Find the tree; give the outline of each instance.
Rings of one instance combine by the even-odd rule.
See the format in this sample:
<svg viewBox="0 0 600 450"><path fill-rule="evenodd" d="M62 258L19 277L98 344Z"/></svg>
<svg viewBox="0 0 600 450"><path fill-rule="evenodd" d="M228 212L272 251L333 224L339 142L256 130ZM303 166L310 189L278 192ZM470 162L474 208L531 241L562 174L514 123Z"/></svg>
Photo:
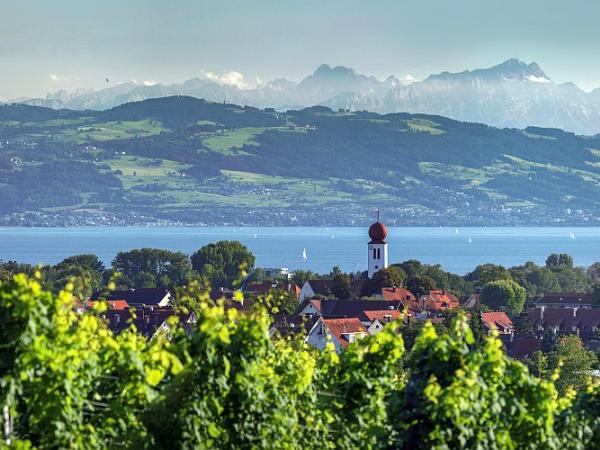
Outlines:
<svg viewBox="0 0 600 450"><path fill-rule="evenodd" d="M430 291L437 288L434 280L427 276L416 275L416 276L411 277L407 280L406 285L407 289L417 298L423 295L429 294Z"/></svg>
<svg viewBox="0 0 600 450"><path fill-rule="evenodd" d="M225 287L232 288L244 272L254 269L255 258L248 248L238 241L220 241L202 247L191 256L192 268L201 275L207 276L209 280L214 287ZM211 274L207 273L206 264L211 266Z"/></svg>
<svg viewBox="0 0 600 450"><path fill-rule="evenodd" d="M496 264L486 263L488 264L479 265L471 272L465 276L465 280L472 282L479 287L483 286L489 282L501 280L510 280L511 276L508 270L503 266Z"/></svg>
<svg viewBox="0 0 600 450"><path fill-rule="evenodd" d="M600 283L598 283L593 286L592 296L593 306L596 307L600 307Z"/></svg>
<svg viewBox="0 0 600 450"><path fill-rule="evenodd" d="M397 265L399 267L404 271L407 277L412 277L416 275L420 274L423 265L419 260L410 259L412 260L407 260ZM396 266L395 264L391 266Z"/></svg>
<svg viewBox="0 0 600 450"><path fill-rule="evenodd" d="M133 250L126 252L119 252L114 259L112 263L113 270L120 272L128 279L130 280L133 288L150 287L163 287L172 288L186 284L190 280L191 274L191 266L187 255L181 252L174 252L166 250L149 248L142 248Z"/></svg>
<svg viewBox="0 0 600 450"><path fill-rule="evenodd" d="M523 361L528 368L530 373L534 376L540 379L546 379L549 377L550 373L548 369L548 358L546 354L542 351L536 351Z"/></svg>
<svg viewBox="0 0 600 450"><path fill-rule="evenodd" d="M514 281L515 281L526 289L528 299L540 299L545 293L552 292L557 292L562 289L557 279L556 273L546 267L541 267L532 262L528 262L523 265L511 268L510 273Z"/></svg>
<svg viewBox="0 0 600 450"><path fill-rule="evenodd" d="M511 280L499 280L487 283L482 289L480 299L481 303L486 305L494 309L503 309L509 314L514 316L519 315L522 311L525 303L526 295L525 289L520 286L515 282Z"/></svg>
<svg viewBox="0 0 600 450"><path fill-rule="evenodd" d="M554 253L549 255L546 261L546 267L552 270L559 270L567 268L573 268L573 260L571 256L567 254L563 253L558 254Z"/></svg>
<svg viewBox="0 0 600 450"><path fill-rule="evenodd" d="M598 360L594 352L585 348L580 338L575 335L569 335L561 338L556 346L555 350L549 354L549 365L552 370L559 369L559 377L555 382L558 392L564 395L569 388L573 388L576 391L582 391L591 378L591 371L598 365Z"/></svg>
<svg viewBox="0 0 600 450"><path fill-rule="evenodd" d="M372 278L367 281L366 288L367 294L370 295L377 294L382 288L387 287L402 286L405 277L405 273L401 268L394 266L387 267L389 268L382 269L374 273Z"/></svg>
<svg viewBox="0 0 600 450"><path fill-rule="evenodd" d="M294 271L292 275L292 282L297 285L301 287L303 286L305 282L312 279L316 279L321 278L317 274L310 270L303 270L299 269Z"/></svg>
<svg viewBox="0 0 600 450"><path fill-rule="evenodd" d="M352 295L352 279L349 275L344 273L337 266L332 269L331 275L333 275L333 280L332 293L336 299L349 299Z"/></svg>
<svg viewBox="0 0 600 450"><path fill-rule="evenodd" d="M56 265L56 268L59 270L65 267L75 266L84 267L102 276L105 270L105 266L96 254L81 254L68 257Z"/></svg>

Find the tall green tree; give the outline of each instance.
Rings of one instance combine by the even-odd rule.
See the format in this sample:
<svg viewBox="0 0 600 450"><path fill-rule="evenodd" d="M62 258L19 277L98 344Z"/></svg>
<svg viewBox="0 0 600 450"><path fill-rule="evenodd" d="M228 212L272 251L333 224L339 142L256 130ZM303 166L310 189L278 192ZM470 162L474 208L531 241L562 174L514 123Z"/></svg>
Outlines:
<svg viewBox="0 0 600 450"><path fill-rule="evenodd" d="M437 287L434 280L430 277L422 275L417 275L409 278L406 282L406 286L409 291L418 298L422 295L428 294L430 290L436 289Z"/></svg>
<svg viewBox="0 0 600 450"><path fill-rule="evenodd" d="M585 348L580 338L575 335L569 335L561 338L556 346L555 350L549 354L549 367L553 370L559 369L559 377L556 381L556 386L559 393L565 394L568 389L571 388L577 391L583 391L587 383L591 381L591 373L593 369L597 368L598 362L598 358L594 352Z"/></svg>
<svg viewBox="0 0 600 450"><path fill-rule="evenodd" d="M501 280L510 280L511 278L510 272L503 266L496 264L488 263L486 264L478 265L474 270L465 276L465 279L473 283L477 286L481 287L490 282Z"/></svg>
<svg viewBox="0 0 600 450"><path fill-rule="evenodd" d="M503 309L508 313L514 316L519 315L523 310L526 298L526 293L525 289L512 280L500 280L487 283L482 289L480 299L481 303L493 309Z"/></svg>
<svg viewBox="0 0 600 450"><path fill-rule="evenodd" d="M214 287L234 287L234 285L245 271L249 271L254 268L255 258L248 248L238 241L220 241L202 247L191 256L192 268L201 275L207 277Z"/></svg>
<svg viewBox="0 0 600 450"><path fill-rule="evenodd" d="M174 252L167 250L147 248L133 250L126 252L119 252L114 259L112 263L113 270L122 273L125 279L131 283L131 287L137 288L148 287L163 287L172 288L186 284L190 280L191 274L191 266L188 256L181 252Z"/></svg>

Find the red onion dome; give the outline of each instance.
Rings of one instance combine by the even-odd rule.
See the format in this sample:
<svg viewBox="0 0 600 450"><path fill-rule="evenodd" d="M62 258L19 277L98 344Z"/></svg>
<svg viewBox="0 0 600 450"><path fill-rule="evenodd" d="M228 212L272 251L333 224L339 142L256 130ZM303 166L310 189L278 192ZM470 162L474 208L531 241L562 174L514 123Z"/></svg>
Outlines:
<svg viewBox="0 0 600 450"><path fill-rule="evenodd" d="M384 241L387 236L387 229L385 225L383 223L378 221L372 224L369 229L369 237L374 241Z"/></svg>

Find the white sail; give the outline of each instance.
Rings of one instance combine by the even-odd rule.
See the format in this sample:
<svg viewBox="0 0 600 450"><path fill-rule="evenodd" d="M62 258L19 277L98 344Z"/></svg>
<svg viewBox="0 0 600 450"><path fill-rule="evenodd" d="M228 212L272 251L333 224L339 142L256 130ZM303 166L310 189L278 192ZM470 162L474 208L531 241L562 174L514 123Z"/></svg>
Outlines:
<svg viewBox="0 0 600 450"><path fill-rule="evenodd" d="M307 256L306 247L305 249L304 247L302 256L305 261L307 260Z"/></svg>

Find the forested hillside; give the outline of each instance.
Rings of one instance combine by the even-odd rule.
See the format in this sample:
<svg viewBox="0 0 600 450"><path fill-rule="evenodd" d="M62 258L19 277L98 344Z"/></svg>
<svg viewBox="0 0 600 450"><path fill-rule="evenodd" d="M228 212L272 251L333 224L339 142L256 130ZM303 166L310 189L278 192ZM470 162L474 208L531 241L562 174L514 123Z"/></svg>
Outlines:
<svg viewBox="0 0 600 450"><path fill-rule="evenodd" d="M2 224L60 225L64 224L176 222L218 224L311 224L350 225L368 222L373 208L383 208L388 224L448 225L479 224L595 224L600 216L600 137L582 137L555 129L499 129L479 124L457 122L440 116L334 111L322 106L284 113L228 104L212 103L188 97L168 97L127 104L105 111L71 111L19 105L0 106L0 211Z"/></svg>

